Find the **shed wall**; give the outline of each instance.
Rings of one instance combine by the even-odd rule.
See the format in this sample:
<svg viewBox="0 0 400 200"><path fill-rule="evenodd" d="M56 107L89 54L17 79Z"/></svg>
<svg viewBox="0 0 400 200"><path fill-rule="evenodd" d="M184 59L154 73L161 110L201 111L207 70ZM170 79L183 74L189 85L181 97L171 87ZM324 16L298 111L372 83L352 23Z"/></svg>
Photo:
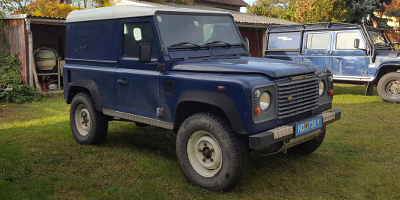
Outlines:
<svg viewBox="0 0 400 200"><path fill-rule="evenodd" d="M23 19L10 19L8 20L2 20L6 23L7 27L6 30L7 40L10 45L10 47L9 51L12 52L18 52L18 59L21 63L22 69L21 71L22 77L23 82L28 83L29 83L29 70L28 47L29 49L28 40L28 36L26 30L25 20Z"/></svg>
<svg viewBox="0 0 400 200"><path fill-rule="evenodd" d="M264 48L265 40L265 30L261 29L251 28L239 28L239 30L243 38L247 38L246 37L249 39L249 43L250 53L252 57L263 57Z"/></svg>

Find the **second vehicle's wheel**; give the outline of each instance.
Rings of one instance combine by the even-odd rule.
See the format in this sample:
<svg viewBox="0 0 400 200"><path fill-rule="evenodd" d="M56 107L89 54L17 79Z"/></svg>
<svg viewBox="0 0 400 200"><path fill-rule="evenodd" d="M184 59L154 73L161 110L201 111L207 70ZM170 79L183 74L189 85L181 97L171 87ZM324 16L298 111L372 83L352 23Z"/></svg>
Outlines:
<svg viewBox="0 0 400 200"><path fill-rule="evenodd" d="M288 153L298 155L306 155L310 154L319 148L323 141L326 133L326 128L324 128L324 129L321 133L321 134L314 138L310 140L295 146L288 149L287 150Z"/></svg>
<svg viewBox="0 0 400 200"><path fill-rule="evenodd" d="M400 73L394 72L384 75L379 81L377 87L377 91L379 96L383 101L393 103L400 103Z"/></svg>
<svg viewBox="0 0 400 200"><path fill-rule="evenodd" d="M181 126L178 132L176 144L177 155L183 172L187 179L193 184L209 190L218 191L226 191L231 189L240 181L244 174L247 162L246 153L246 147L244 141L240 139L238 135L232 131L230 127L220 118L214 115L207 113L197 113L186 119Z"/></svg>
<svg viewBox="0 0 400 200"><path fill-rule="evenodd" d="M71 103L70 110L70 121L71 129L75 138L78 143L82 144L95 145L103 142L106 136L108 128L108 121L105 115L95 109L92 99L87 93L80 93L75 95Z"/></svg>

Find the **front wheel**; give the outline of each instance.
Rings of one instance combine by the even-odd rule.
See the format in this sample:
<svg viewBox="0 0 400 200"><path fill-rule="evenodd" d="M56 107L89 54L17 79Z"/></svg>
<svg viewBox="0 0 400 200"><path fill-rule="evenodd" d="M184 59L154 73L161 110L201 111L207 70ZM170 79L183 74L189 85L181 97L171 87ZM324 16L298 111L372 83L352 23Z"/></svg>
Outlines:
<svg viewBox="0 0 400 200"><path fill-rule="evenodd" d="M377 87L377 91L379 96L383 101L393 103L400 103L400 73L394 72L384 75L379 81Z"/></svg>
<svg viewBox="0 0 400 200"><path fill-rule="evenodd" d="M86 93L80 93L75 95L71 103L70 110L70 121L71 129L75 138L78 143L82 144L95 145L103 142L106 136L108 128L108 121L105 115L95 109L94 104L91 97Z"/></svg>
<svg viewBox="0 0 400 200"><path fill-rule="evenodd" d="M207 113L197 113L186 119L181 126L177 134L176 149L178 158L183 172L187 179L193 184L209 190L218 191L226 191L231 189L240 181L244 174L246 166L246 149L244 141L240 139L222 119L214 115Z"/></svg>

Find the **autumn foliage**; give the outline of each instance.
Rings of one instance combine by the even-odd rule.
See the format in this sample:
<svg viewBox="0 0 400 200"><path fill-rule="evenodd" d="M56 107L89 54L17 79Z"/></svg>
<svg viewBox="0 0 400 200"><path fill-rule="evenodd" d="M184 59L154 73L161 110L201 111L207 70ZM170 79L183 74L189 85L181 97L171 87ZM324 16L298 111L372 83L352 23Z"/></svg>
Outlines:
<svg viewBox="0 0 400 200"><path fill-rule="evenodd" d="M57 1L45 0L37 0L36 2L37 4L29 8L30 14L34 16L42 16L51 17L62 18L66 18L69 13L74 10L79 10L80 8L69 5L64 4Z"/></svg>

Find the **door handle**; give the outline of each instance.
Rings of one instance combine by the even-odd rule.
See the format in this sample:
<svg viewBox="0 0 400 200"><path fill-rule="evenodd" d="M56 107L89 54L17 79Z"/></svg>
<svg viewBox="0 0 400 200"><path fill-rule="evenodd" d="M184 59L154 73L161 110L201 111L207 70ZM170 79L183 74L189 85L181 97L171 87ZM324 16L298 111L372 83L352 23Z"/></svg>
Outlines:
<svg viewBox="0 0 400 200"><path fill-rule="evenodd" d="M334 59L335 62L341 62L343 60L339 59Z"/></svg>
<svg viewBox="0 0 400 200"><path fill-rule="evenodd" d="M127 81L126 80L119 79L116 81L120 84L125 85L127 84Z"/></svg>
<svg viewBox="0 0 400 200"><path fill-rule="evenodd" d="M304 60L308 62L311 61L312 61L312 59L308 59L310 58Z"/></svg>

